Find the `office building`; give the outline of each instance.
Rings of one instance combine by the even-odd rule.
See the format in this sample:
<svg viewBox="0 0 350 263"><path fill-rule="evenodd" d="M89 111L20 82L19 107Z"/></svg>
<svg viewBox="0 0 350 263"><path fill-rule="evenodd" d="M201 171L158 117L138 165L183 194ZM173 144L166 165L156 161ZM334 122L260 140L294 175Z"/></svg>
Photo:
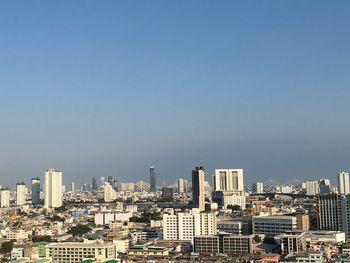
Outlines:
<svg viewBox="0 0 350 263"><path fill-rule="evenodd" d="M39 205L41 203L40 196L40 180L37 176L37 178L32 178L31 181L31 194L32 204L35 205Z"/></svg>
<svg viewBox="0 0 350 263"><path fill-rule="evenodd" d="M44 177L44 183L45 187L44 192L44 207L49 208L56 208L62 206L62 172L60 172L52 168L50 168L45 172Z"/></svg>
<svg viewBox="0 0 350 263"><path fill-rule="evenodd" d="M338 174L338 190L339 194L345 195L350 194L350 188L349 177L349 173L343 171Z"/></svg>
<svg viewBox="0 0 350 263"><path fill-rule="evenodd" d="M10 207L10 190L7 188L1 188L0 193L0 202L1 208L8 207Z"/></svg>
<svg viewBox="0 0 350 263"><path fill-rule="evenodd" d="M243 220L239 220L235 219L237 220L227 220L217 221L217 231L220 232L224 232L229 233L235 235L247 235L251 234L251 221L242 219Z"/></svg>
<svg viewBox="0 0 350 263"><path fill-rule="evenodd" d="M283 255L287 255L292 252L298 253L306 251L306 236L304 232L291 232L289 233L281 234L276 238L280 239L281 249L281 251Z"/></svg>
<svg viewBox="0 0 350 263"><path fill-rule="evenodd" d="M16 202L17 206L21 206L25 204L26 203L27 189L25 184L23 183L25 182L20 182L16 184Z"/></svg>
<svg viewBox="0 0 350 263"><path fill-rule="evenodd" d="M318 228L321 230L326 230L341 231L345 232L347 240L350 236L350 195L344 195L330 194L328 195L319 195L317 199L318 217Z"/></svg>
<svg viewBox="0 0 350 263"><path fill-rule="evenodd" d="M155 166L151 166L150 169L150 190L151 192L155 192L157 190L156 187L157 189L156 182L156 177Z"/></svg>
<svg viewBox="0 0 350 263"><path fill-rule="evenodd" d="M253 192L257 194L261 194L264 193L263 184L263 182L258 182L256 183L255 183L253 188Z"/></svg>
<svg viewBox="0 0 350 263"><path fill-rule="evenodd" d="M95 175L92 179L92 191L97 191L98 189L97 181Z"/></svg>
<svg viewBox="0 0 350 263"><path fill-rule="evenodd" d="M133 192L135 189L135 184L133 183L120 183L119 186L120 189L118 190L123 191L129 191Z"/></svg>
<svg viewBox="0 0 350 263"><path fill-rule="evenodd" d="M208 254L208 255L221 253L229 255L241 255L253 253L252 240L252 236L237 235L225 234L220 234L216 235L210 235L194 236L194 252L201 254Z"/></svg>
<svg viewBox="0 0 350 263"><path fill-rule="evenodd" d="M252 218L252 222L253 234L264 234L270 236L275 236L284 233L297 230L297 221L295 216L253 216Z"/></svg>
<svg viewBox="0 0 350 263"><path fill-rule="evenodd" d="M213 190L216 191L244 191L243 173L243 169L216 169L214 174L213 177Z"/></svg>
<svg viewBox="0 0 350 263"><path fill-rule="evenodd" d="M205 210L205 190L204 186L205 178L204 167L200 166L201 167L196 167L192 172L192 207L194 208L198 208L200 212Z"/></svg>
<svg viewBox="0 0 350 263"><path fill-rule="evenodd" d="M116 247L114 244L108 243L102 243L90 241L91 242L86 242L74 242L52 243L48 245L47 244L46 257L52 259L52 262L59 263L75 263L82 262L82 260L89 258L95 259L94 263L95 262L101 263L117 258Z"/></svg>
<svg viewBox="0 0 350 263"><path fill-rule="evenodd" d="M71 192L75 192L75 182L71 182Z"/></svg>
<svg viewBox="0 0 350 263"><path fill-rule="evenodd" d="M330 180L328 179L320 179L319 182L319 193L322 194L330 194L333 190L330 184Z"/></svg>
<svg viewBox="0 0 350 263"><path fill-rule="evenodd" d="M181 212L176 214L163 214L163 236L164 240L170 240L193 241L193 237L197 235L214 235L217 233L216 222L216 215L213 213L185 213Z"/></svg>

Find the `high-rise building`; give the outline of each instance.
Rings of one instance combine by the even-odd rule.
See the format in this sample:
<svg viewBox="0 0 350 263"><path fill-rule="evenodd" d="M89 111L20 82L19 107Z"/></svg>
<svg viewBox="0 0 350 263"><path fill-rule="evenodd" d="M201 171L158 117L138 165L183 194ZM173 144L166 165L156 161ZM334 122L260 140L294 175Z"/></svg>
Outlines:
<svg viewBox="0 0 350 263"><path fill-rule="evenodd" d="M350 236L350 195L326 194L328 195L320 195L317 197L318 219L318 228L321 230L328 230L341 231L345 232L347 240Z"/></svg>
<svg viewBox="0 0 350 263"><path fill-rule="evenodd" d="M17 206L21 206L25 204L26 203L27 189L25 184L23 183L25 182L20 182L16 184L16 202Z"/></svg>
<svg viewBox="0 0 350 263"><path fill-rule="evenodd" d="M156 177L155 166L151 166L150 169L150 190L151 192L155 192L156 190Z"/></svg>
<svg viewBox="0 0 350 263"><path fill-rule="evenodd" d="M205 210L205 186L204 188L205 176L204 167L200 166L195 168L196 169L192 171L192 207L194 208L198 208L200 212Z"/></svg>
<svg viewBox="0 0 350 263"><path fill-rule="evenodd" d="M92 191L97 191L98 189L97 181L95 175L92 179Z"/></svg>
<svg viewBox="0 0 350 263"><path fill-rule="evenodd" d="M306 181L306 194L312 196L319 194L319 182L317 181Z"/></svg>
<svg viewBox="0 0 350 263"><path fill-rule="evenodd" d="M216 168L215 173L213 176L213 183L212 181L214 191L243 191L244 189L243 173L243 169L217 169Z"/></svg>
<svg viewBox="0 0 350 263"><path fill-rule="evenodd" d="M331 186L330 181L329 179L320 179L319 182L319 193L322 194L330 194L333 190Z"/></svg>
<svg viewBox="0 0 350 263"><path fill-rule="evenodd" d="M350 194L349 174L349 173L343 171L338 174L338 190L339 194L341 194L345 195Z"/></svg>
<svg viewBox="0 0 350 263"><path fill-rule="evenodd" d="M0 203L2 208L5 207L9 207L10 205L10 190L7 188L1 188L0 193Z"/></svg>
<svg viewBox="0 0 350 263"><path fill-rule="evenodd" d="M114 189L109 183L105 183L104 188L104 198L105 202L109 202L114 201L117 197L117 193Z"/></svg>
<svg viewBox="0 0 350 263"><path fill-rule="evenodd" d="M163 214L163 236L164 240L173 240L192 241L194 236L199 235L214 235L217 233L216 222L216 215L213 213L181 213L174 214Z"/></svg>
<svg viewBox="0 0 350 263"><path fill-rule="evenodd" d="M71 182L71 192L74 192L75 190L75 182Z"/></svg>
<svg viewBox="0 0 350 263"><path fill-rule="evenodd" d="M60 172L52 168L50 168L45 172L44 179L45 184L44 195L44 207L49 208L56 208L62 206L62 172Z"/></svg>
<svg viewBox="0 0 350 263"><path fill-rule="evenodd" d="M184 179L181 178L177 180L178 190L179 193L181 193L185 192L185 184Z"/></svg>
<svg viewBox="0 0 350 263"><path fill-rule="evenodd" d="M37 178L32 178L31 181L31 190L32 204L35 205L39 205L41 203L40 198L40 180L37 176Z"/></svg>
<svg viewBox="0 0 350 263"><path fill-rule="evenodd" d="M261 194L264 193L263 186L263 182L258 182L254 185L253 189L254 187L253 191L257 194Z"/></svg>
<svg viewBox="0 0 350 263"><path fill-rule="evenodd" d="M101 176L100 178L99 176L99 187L102 188L104 187L105 181L105 177Z"/></svg>

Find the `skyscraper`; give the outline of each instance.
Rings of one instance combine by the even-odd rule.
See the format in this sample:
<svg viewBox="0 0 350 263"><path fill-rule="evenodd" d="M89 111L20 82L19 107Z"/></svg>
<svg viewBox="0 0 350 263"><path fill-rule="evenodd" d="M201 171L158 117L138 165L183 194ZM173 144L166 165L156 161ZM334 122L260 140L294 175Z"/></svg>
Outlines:
<svg viewBox="0 0 350 263"><path fill-rule="evenodd" d="M75 190L75 182L71 182L71 192L74 192Z"/></svg>
<svg viewBox="0 0 350 263"><path fill-rule="evenodd" d="M37 178L32 178L31 181L31 186L32 204L35 205L39 205L40 203L40 180L37 176Z"/></svg>
<svg viewBox="0 0 350 263"><path fill-rule="evenodd" d="M184 179L180 178L180 180L179 178L177 182L178 186L178 191L179 193L183 193L185 190L185 186Z"/></svg>
<svg viewBox="0 0 350 263"><path fill-rule="evenodd" d="M264 192L263 187L263 182L258 182L254 185L253 190L255 193L260 194Z"/></svg>
<svg viewBox="0 0 350 263"><path fill-rule="evenodd" d="M25 184L23 183L25 182L20 182L16 184L16 202L17 206L21 206L25 204L26 202L27 189Z"/></svg>
<svg viewBox="0 0 350 263"><path fill-rule="evenodd" d="M150 190L151 192L155 192L156 190L156 177L155 166L151 166L150 169Z"/></svg>
<svg viewBox="0 0 350 263"><path fill-rule="evenodd" d="M105 181L105 177L101 176L100 178L99 176L99 187L102 188L104 187Z"/></svg>
<svg viewBox="0 0 350 263"><path fill-rule="evenodd" d="M49 168L45 173L44 178L45 186L44 193L45 191L44 202L44 207L49 208L56 208L62 206L62 173L51 168Z"/></svg>
<svg viewBox="0 0 350 263"><path fill-rule="evenodd" d="M243 191L244 189L243 174L243 169L216 169L214 174L213 177L213 190L216 191Z"/></svg>
<svg viewBox="0 0 350 263"><path fill-rule="evenodd" d="M92 191L97 191L98 189L97 181L95 175L92 179Z"/></svg>
<svg viewBox="0 0 350 263"><path fill-rule="evenodd" d="M1 207L9 207L10 205L10 190L7 188L1 188L0 193L0 201Z"/></svg>
<svg viewBox="0 0 350 263"><path fill-rule="evenodd" d="M204 167L200 166L195 168L196 169L192 171L192 206L193 208L197 208L201 211L205 211L205 190L204 186L205 178Z"/></svg>
<svg viewBox="0 0 350 263"><path fill-rule="evenodd" d="M349 173L343 171L338 174L338 190L339 194L343 194L346 195L350 193L349 175Z"/></svg>

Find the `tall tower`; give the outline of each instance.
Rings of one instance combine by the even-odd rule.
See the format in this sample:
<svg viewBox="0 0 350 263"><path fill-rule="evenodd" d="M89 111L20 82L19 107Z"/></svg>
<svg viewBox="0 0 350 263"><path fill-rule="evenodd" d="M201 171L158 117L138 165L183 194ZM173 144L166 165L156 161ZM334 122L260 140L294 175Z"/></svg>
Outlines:
<svg viewBox="0 0 350 263"><path fill-rule="evenodd" d="M151 192L155 192L156 190L156 177L155 166L151 166L150 169L150 190Z"/></svg>
<svg viewBox="0 0 350 263"><path fill-rule="evenodd" d="M7 188L1 188L0 193L0 199L1 207L9 207L10 205L10 190Z"/></svg>
<svg viewBox="0 0 350 263"><path fill-rule="evenodd" d="M92 191L97 191L98 189L97 181L95 175L92 179Z"/></svg>
<svg viewBox="0 0 350 263"><path fill-rule="evenodd" d="M71 182L71 192L75 192L75 182Z"/></svg>
<svg viewBox="0 0 350 263"><path fill-rule="evenodd" d="M349 173L343 171L338 174L338 188L339 194L343 194L346 195L350 193L349 175Z"/></svg>
<svg viewBox="0 0 350 263"><path fill-rule="evenodd" d="M31 180L31 184L32 200L32 204L35 205L39 205L40 203L40 180L37 176L37 178L32 178Z"/></svg>
<svg viewBox="0 0 350 263"><path fill-rule="evenodd" d="M204 167L200 166L201 167L196 167L192 172L192 204L193 208L199 208L200 212L205 210L205 190L204 186L205 180L205 176Z"/></svg>
<svg viewBox="0 0 350 263"><path fill-rule="evenodd" d="M100 178L99 176L99 187L102 188L104 187L105 181L105 177L101 176Z"/></svg>
<svg viewBox="0 0 350 263"><path fill-rule="evenodd" d="M45 185L45 190L44 207L49 208L56 208L62 206L62 172L56 171L55 169L49 168L45 173L44 177Z"/></svg>
<svg viewBox="0 0 350 263"><path fill-rule="evenodd" d="M25 184L23 183L25 182L21 182L16 184L16 202L17 206L21 206L25 204L26 202L27 189Z"/></svg>

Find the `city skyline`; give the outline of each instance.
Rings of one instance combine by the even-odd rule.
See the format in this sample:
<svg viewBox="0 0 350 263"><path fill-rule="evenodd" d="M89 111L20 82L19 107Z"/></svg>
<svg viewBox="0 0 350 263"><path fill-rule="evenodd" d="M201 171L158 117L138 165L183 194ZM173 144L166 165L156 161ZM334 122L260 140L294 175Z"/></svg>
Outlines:
<svg viewBox="0 0 350 263"><path fill-rule="evenodd" d="M255 3L224 1L219 3L182 1L170 3L159 1L138 4L107 1L102 4L83 1L65 2L27 2L8 1L0 3L0 57L2 62L0 66L1 91L0 102L0 117L2 124L0 131L0 184L14 189L16 182L25 181L28 186L30 179L41 175L46 167L56 167L64 172L64 183L90 183L92 177L112 176L124 181L147 180L149 166L153 164L157 167L157 182L173 182L178 178L190 178L193 167L198 164L203 165L209 172L226 167L240 167L244 169L246 183L273 180L283 184L297 178L303 180L330 178L335 185L339 171L350 171L350 163L348 158L350 125L346 122L350 106L347 99L350 95L349 83L350 55L349 2L341 1L336 5L326 1L282 2ZM208 172L205 179L210 180Z"/></svg>

